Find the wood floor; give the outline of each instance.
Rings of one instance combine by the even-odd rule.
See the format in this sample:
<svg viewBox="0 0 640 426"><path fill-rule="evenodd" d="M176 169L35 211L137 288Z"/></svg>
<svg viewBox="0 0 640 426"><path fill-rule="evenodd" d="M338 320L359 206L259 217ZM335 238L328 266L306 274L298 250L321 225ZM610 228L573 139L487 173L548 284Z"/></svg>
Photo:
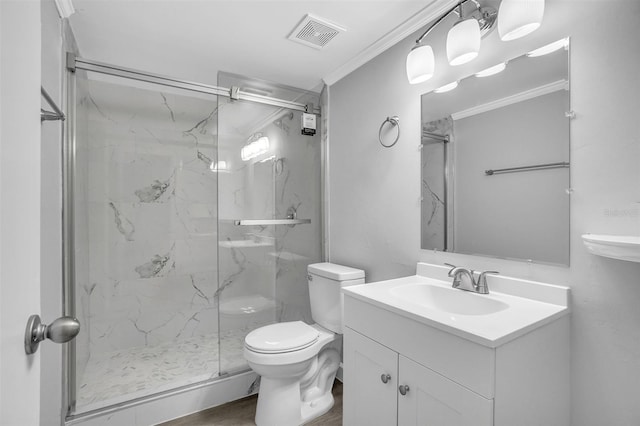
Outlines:
<svg viewBox="0 0 640 426"><path fill-rule="evenodd" d="M257 396L255 395L206 410L161 424L160 426L255 426L254 420L257 401ZM333 389L335 404L329 412L305 425L307 426L342 426L342 384L336 379Z"/></svg>

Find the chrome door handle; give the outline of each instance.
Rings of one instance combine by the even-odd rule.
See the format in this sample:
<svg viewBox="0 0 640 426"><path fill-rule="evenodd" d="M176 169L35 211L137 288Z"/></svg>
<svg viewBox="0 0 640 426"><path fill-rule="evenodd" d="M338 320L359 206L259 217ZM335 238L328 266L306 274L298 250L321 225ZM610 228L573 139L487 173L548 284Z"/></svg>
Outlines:
<svg viewBox="0 0 640 426"><path fill-rule="evenodd" d="M400 385L398 389L399 389L399 391L403 396L407 394L409 392L410 388L408 385Z"/></svg>
<svg viewBox="0 0 640 426"><path fill-rule="evenodd" d="M32 354L36 352L41 341L49 339L57 343L64 343L69 341L76 337L80 330L80 324L76 318L66 316L58 318L48 325L42 323L39 315L30 315L25 332L24 342L26 355Z"/></svg>
<svg viewBox="0 0 640 426"><path fill-rule="evenodd" d="M388 374L382 374L381 376L381 380L384 384L388 383L388 382L391 378L392 377Z"/></svg>

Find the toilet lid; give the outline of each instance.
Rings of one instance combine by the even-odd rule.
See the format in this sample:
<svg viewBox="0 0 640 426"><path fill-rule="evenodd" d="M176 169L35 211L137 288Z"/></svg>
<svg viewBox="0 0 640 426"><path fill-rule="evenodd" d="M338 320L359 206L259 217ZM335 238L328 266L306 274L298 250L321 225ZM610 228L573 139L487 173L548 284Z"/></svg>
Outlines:
<svg viewBox="0 0 640 426"><path fill-rule="evenodd" d="M293 321L274 324L258 328L249 333L245 339L245 343L248 348L256 352L267 353L276 353L296 351L310 346L318 340L319 334L317 330L301 321Z"/></svg>

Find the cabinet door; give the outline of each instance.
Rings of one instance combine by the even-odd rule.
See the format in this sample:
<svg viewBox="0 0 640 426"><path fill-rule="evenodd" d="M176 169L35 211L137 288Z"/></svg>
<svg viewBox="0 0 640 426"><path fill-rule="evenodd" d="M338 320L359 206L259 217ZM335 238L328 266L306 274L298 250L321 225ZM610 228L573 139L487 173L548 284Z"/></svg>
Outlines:
<svg viewBox="0 0 640 426"><path fill-rule="evenodd" d="M397 385L398 357L397 353L382 345L350 329L345 326L344 339L344 382L343 405L343 425L348 426L397 425Z"/></svg>
<svg viewBox="0 0 640 426"><path fill-rule="evenodd" d="M409 390L403 395L398 392L398 426L491 426L493 422L493 401L485 398L419 364L402 356L399 356L399 386L409 386Z"/></svg>

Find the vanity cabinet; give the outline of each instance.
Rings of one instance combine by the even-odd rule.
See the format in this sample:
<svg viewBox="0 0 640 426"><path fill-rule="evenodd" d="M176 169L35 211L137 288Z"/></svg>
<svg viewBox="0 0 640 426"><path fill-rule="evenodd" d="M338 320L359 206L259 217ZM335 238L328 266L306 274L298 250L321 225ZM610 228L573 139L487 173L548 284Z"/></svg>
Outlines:
<svg viewBox="0 0 640 426"><path fill-rule="evenodd" d="M352 296L350 292L344 292L344 381L343 408L344 426L398 425L461 426L519 426L538 425L569 426L569 319L566 315L540 325L510 340L493 345L480 343L457 335L434 324L417 320L389 308L383 303ZM408 386L408 391L401 393L401 386Z"/></svg>
<svg viewBox="0 0 640 426"><path fill-rule="evenodd" d="M346 327L345 331L344 358L345 366L344 419L343 424L347 426L370 425L386 425L413 426L423 425L464 426L493 426L493 401L485 398L396 352Z"/></svg>
<svg viewBox="0 0 640 426"><path fill-rule="evenodd" d="M344 388L350 392L343 392L343 406L350 408L343 411L343 425L393 425L397 422L398 366L398 354L390 349L345 327L344 334Z"/></svg>

